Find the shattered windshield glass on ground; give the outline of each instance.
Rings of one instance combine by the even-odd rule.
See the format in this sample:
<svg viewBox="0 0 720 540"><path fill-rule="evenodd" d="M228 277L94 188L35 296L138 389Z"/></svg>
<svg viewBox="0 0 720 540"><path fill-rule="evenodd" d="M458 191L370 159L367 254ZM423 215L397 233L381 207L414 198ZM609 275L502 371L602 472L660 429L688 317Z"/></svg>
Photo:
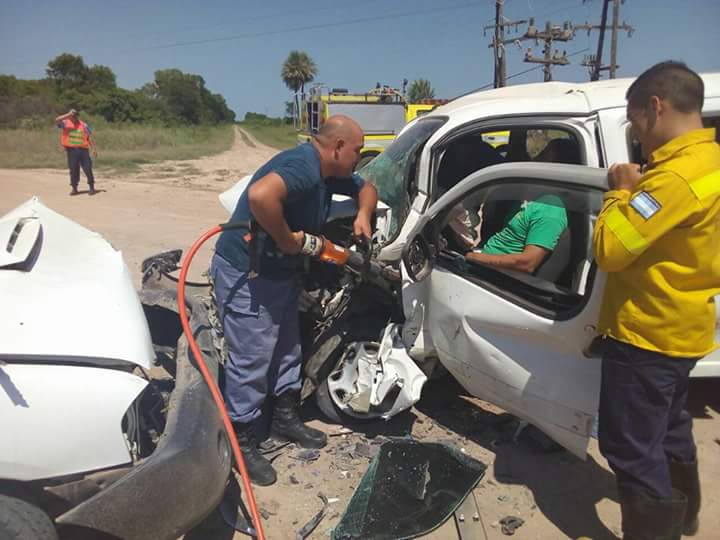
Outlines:
<svg viewBox="0 0 720 540"><path fill-rule="evenodd" d="M379 199L392 209L391 224L388 237L392 239L404 219L408 204L407 183L411 176L415 174L416 162L419 157L419 150L431 136L447 119L442 117L434 117L421 120L416 123L393 142L387 149L359 171L358 174L375 185L378 191Z"/></svg>
<svg viewBox="0 0 720 540"><path fill-rule="evenodd" d="M422 443L410 440L385 443L368 468L332 536L332 540L400 540L414 538L428 533L440 526L451 516L483 476L486 469L484 464L451 447L438 443Z"/></svg>

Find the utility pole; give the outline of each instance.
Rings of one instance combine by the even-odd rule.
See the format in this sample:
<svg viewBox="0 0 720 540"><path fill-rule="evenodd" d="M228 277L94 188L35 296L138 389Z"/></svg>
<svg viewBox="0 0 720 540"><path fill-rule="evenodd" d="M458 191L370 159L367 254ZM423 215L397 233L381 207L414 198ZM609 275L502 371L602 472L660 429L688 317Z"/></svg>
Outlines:
<svg viewBox="0 0 720 540"><path fill-rule="evenodd" d="M613 0L613 20L611 42L611 55L610 74L610 78L614 79L616 75L617 63L617 39L619 20L619 10L620 0Z"/></svg>
<svg viewBox="0 0 720 540"><path fill-rule="evenodd" d="M557 65L566 65L570 63L564 50L561 56L558 51L553 49L553 42L567 42L572 40L574 36L574 32L569 23L565 22L562 27L558 26L554 26L548 21L546 24L544 32L539 32L535 26L533 18L531 18L529 27L522 39L535 39L536 42L540 40L544 41L544 54L542 58L534 56L532 48L528 49L525 55L524 62L543 64L544 78L545 82L552 81L552 66Z"/></svg>
<svg viewBox="0 0 720 540"><path fill-rule="evenodd" d="M599 80L600 74L600 68L602 64L602 56L604 44L604 39L607 22L608 0L603 0L603 7L601 16L600 31L597 53L591 76L591 81L595 81Z"/></svg>
<svg viewBox="0 0 720 540"><path fill-rule="evenodd" d="M505 21L503 14L504 0L496 0L495 11L495 24L484 27L484 34L489 29L494 29L494 34L493 41L489 44L489 48L494 48L494 87L497 88L506 86L506 53L504 45L516 41L513 39L509 40L505 40L505 28L514 27L516 31L519 24L525 24L526 20L510 21Z"/></svg>
<svg viewBox="0 0 720 540"><path fill-rule="evenodd" d="M582 63L584 65L590 68L590 77L591 81L599 80L601 71L610 71L610 78L615 78L617 67L617 35L619 30L626 31L629 38L634 31L633 27L624 22L621 26L618 22L619 20L619 6L620 0L603 0L603 6L600 25L594 25L586 23L574 26L574 30L586 29L589 35L592 30L599 30L599 34L597 54L587 56ZM611 46L611 60L610 65L602 65L602 59L604 44L605 30L612 29ZM607 25L608 10L610 2L613 2L613 23L611 27Z"/></svg>
<svg viewBox="0 0 720 540"><path fill-rule="evenodd" d="M506 61L504 47L499 47L495 49L495 87L504 87L506 84ZM504 40L503 11L504 0L496 0L495 31L495 43L502 43Z"/></svg>

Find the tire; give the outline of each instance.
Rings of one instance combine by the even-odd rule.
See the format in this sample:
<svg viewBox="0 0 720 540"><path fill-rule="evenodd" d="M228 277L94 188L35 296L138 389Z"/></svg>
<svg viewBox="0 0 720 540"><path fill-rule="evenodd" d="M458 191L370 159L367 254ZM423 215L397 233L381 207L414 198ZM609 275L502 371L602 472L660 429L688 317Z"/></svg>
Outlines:
<svg viewBox="0 0 720 540"><path fill-rule="evenodd" d="M364 417L359 415L355 416L351 416L343 412L334 402L330 394L328 383L328 379L324 379L316 391L315 396L316 404L327 420L335 424L344 425L371 422L378 419L380 415L373 415Z"/></svg>
<svg viewBox="0 0 720 540"><path fill-rule="evenodd" d="M314 395L316 404L328 421L337 424L344 424L351 420L339 410L330 397L327 378L321 382Z"/></svg>
<svg viewBox="0 0 720 540"><path fill-rule="evenodd" d="M39 508L23 500L8 496L0 495L0 540L58 540L58 534L49 516Z"/></svg>

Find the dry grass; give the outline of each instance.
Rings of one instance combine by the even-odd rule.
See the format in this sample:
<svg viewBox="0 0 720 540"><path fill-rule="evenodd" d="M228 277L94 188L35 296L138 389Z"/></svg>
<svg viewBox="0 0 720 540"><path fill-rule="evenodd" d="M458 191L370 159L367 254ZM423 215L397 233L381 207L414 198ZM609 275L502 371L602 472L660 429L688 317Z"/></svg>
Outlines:
<svg viewBox="0 0 720 540"><path fill-rule="evenodd" d="M135 169L141 164L153 163L168 160L178 160L193 159L226 151L231 147L234 139L234 125L187 127L165 127L142 125L99 124L94 126L94 135L99 155L94 164L98 168L127 171ZM46 129L0 129L0 168L63 168L67 166L65 154L59 144L59 130L50 126Z"/></svg>
<svg viewBox="0 0 720 540"><path fill-rule="evenodd" d="M292 148L297 145L297 132L292 126L285 123L275 122L270 121L266 122L261 122L246 121L238 123L240 127L246 130L251 134L259 141L264 144L280 150Z"/></svg>

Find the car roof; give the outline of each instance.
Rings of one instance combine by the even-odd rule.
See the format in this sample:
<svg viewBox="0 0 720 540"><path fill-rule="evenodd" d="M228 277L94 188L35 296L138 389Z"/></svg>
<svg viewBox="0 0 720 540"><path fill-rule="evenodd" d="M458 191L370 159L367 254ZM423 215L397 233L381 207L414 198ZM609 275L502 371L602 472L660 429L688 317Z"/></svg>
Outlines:
<svg viewBox="0 0 720 540"><path fill-rule="evenodd" d="M581 83L571 82L549 82L525 84L469 93L433 110L429 115L460 115L471 114L477 118L479 109L483 110L483 116L502 116L507 115L552 113L565 114L586 114L603 109L619 107L625 107L625 93L635 78L624 78ZM706 98L720 96L720 73L706 73L701 75L704 81Z"/></svg>

